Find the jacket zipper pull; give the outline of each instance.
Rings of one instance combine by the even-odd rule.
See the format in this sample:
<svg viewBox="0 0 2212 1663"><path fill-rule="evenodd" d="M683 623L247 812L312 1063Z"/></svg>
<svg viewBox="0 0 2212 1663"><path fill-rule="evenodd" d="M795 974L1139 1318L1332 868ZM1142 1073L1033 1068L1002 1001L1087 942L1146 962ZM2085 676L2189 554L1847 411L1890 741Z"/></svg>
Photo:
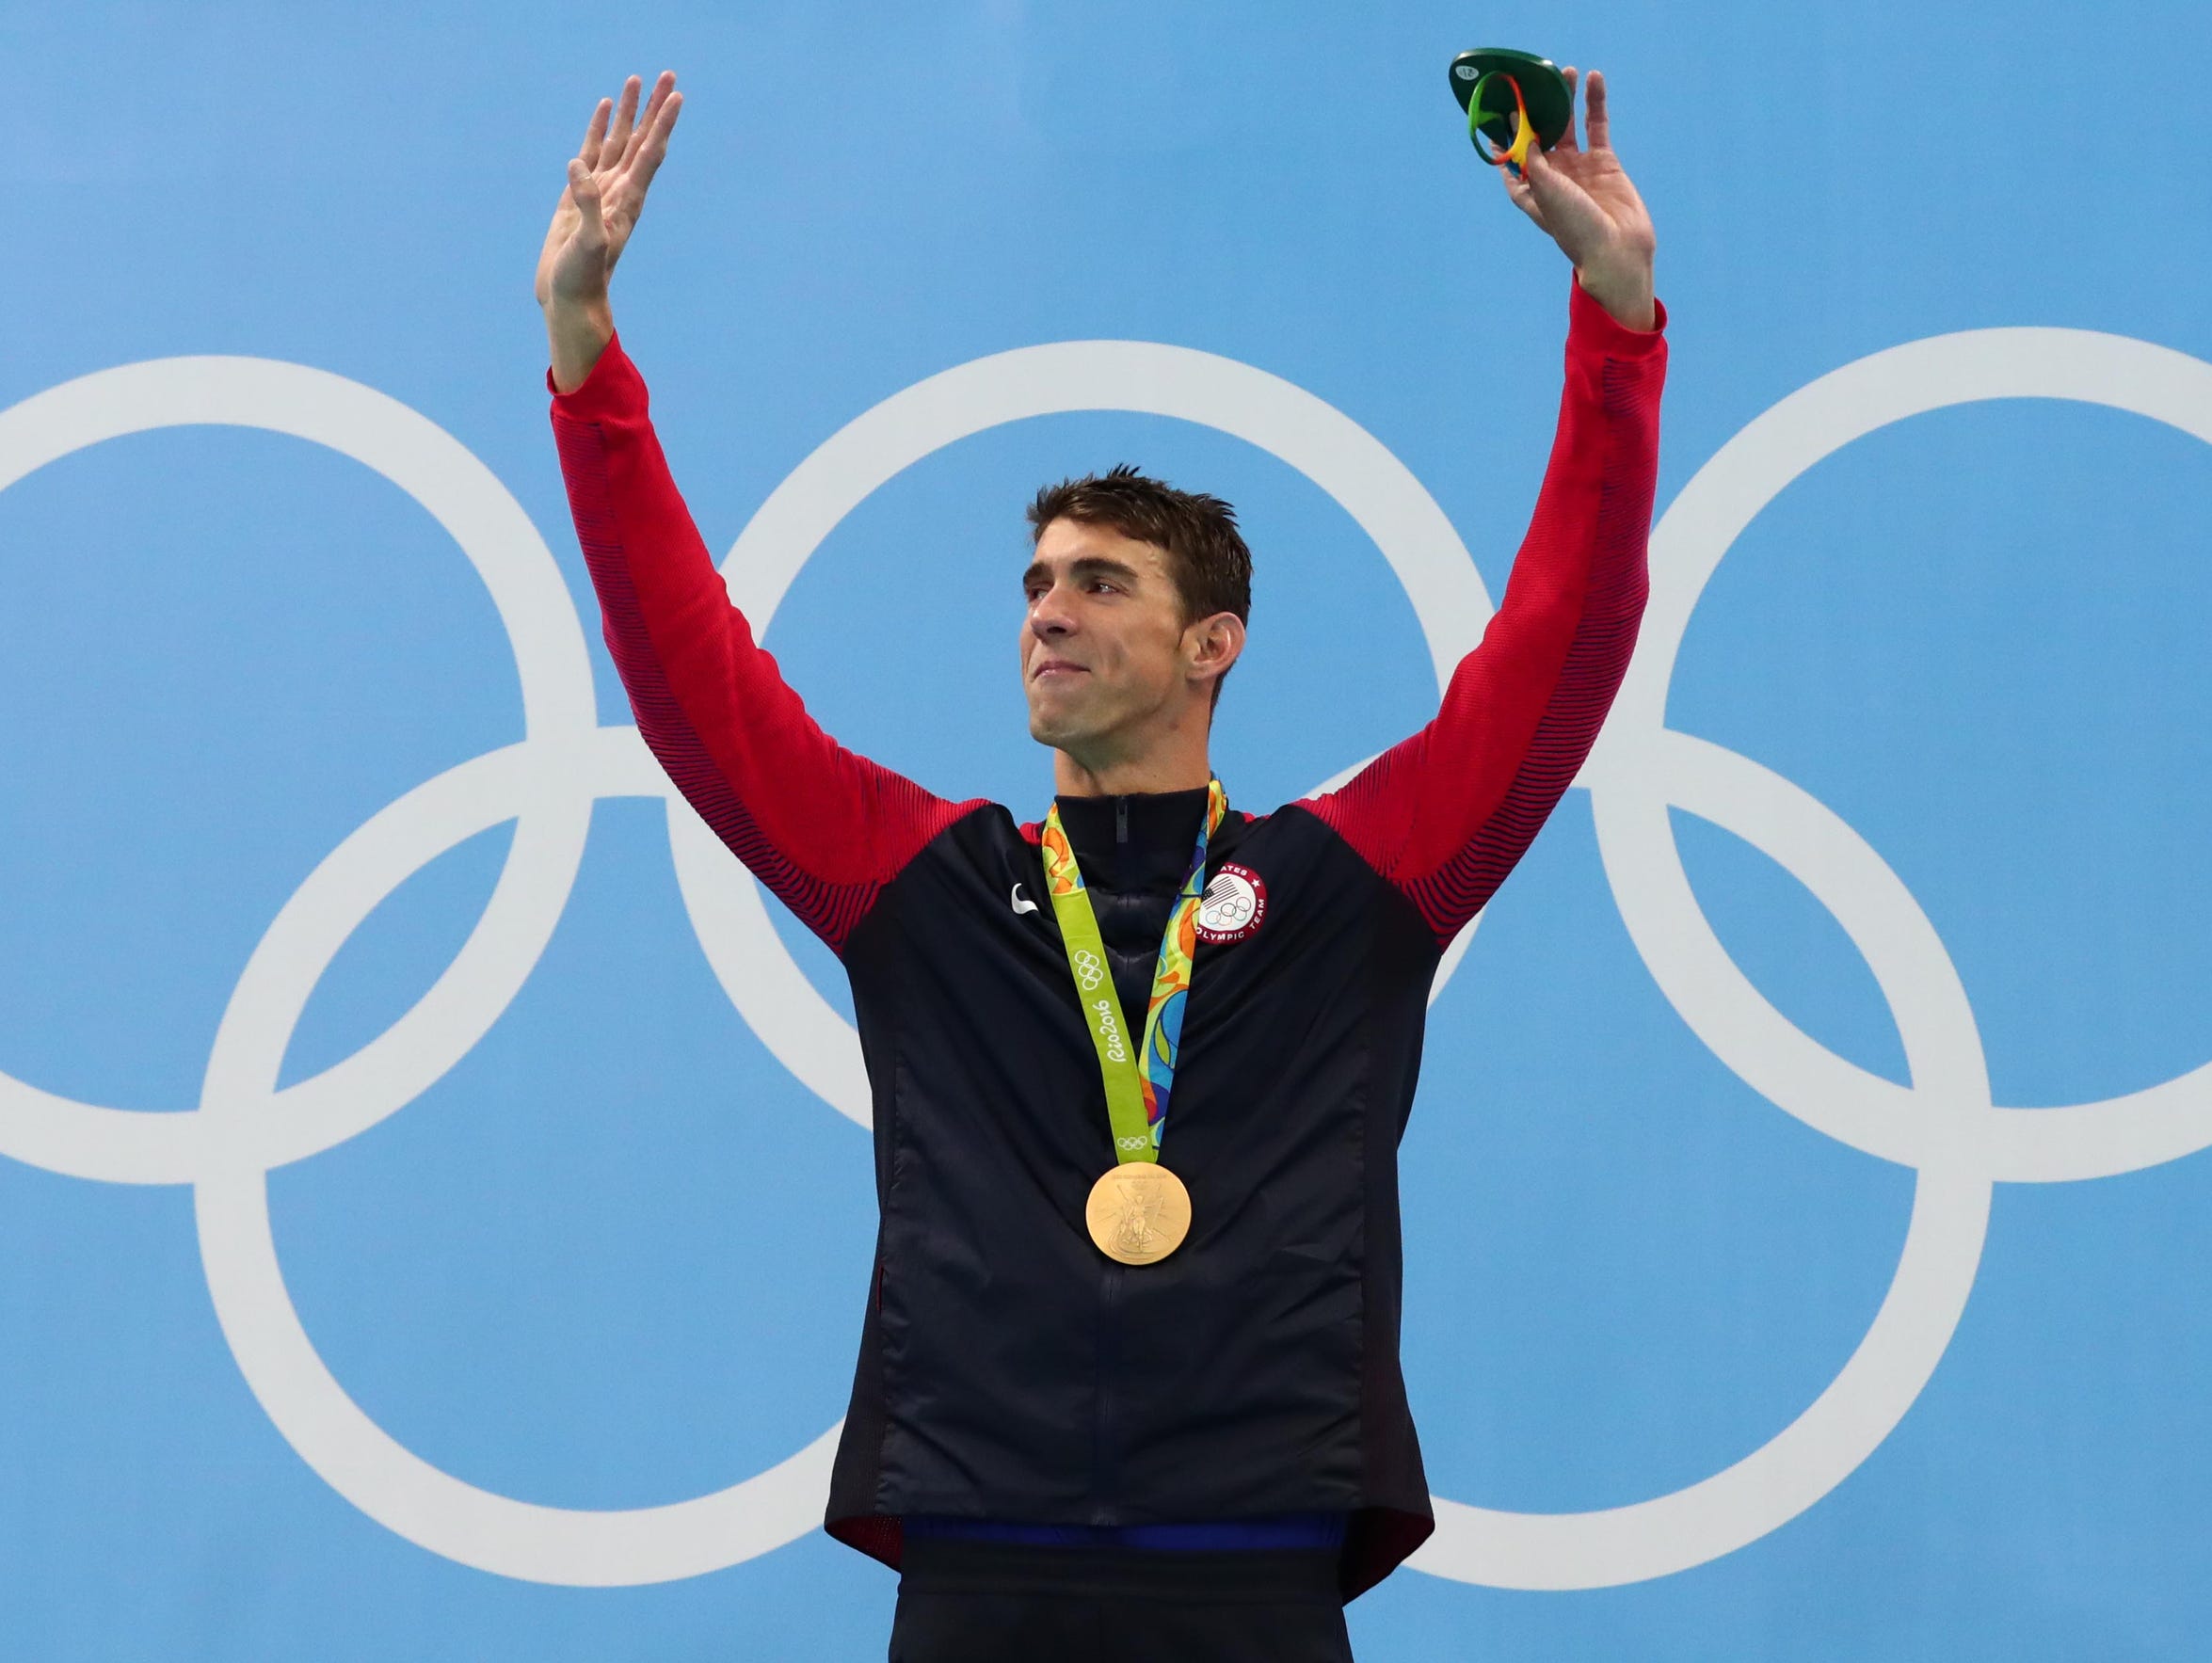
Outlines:
<svg viewBox="0 0 2212 1663"><path fill-rule="evenodd" d="M1128 802L1126 797L1118 797L1116 801L1116 845L1125 844L1129 841L1128 824Z"/></svg>

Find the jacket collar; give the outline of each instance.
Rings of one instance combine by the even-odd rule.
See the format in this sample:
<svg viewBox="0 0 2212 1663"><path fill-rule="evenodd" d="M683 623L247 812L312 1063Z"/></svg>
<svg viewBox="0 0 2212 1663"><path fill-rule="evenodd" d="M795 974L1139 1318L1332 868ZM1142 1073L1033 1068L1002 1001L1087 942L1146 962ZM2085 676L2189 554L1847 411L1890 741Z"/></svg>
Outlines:
<svg viewBox="0 0 2212 1663"><path fill-rule="evenodd" d="M1182 791L1110 796L1059 796L1054 800L1087 885L1112 891L1174 891L1188 872L1207 802L1208 787Z"/></svg>

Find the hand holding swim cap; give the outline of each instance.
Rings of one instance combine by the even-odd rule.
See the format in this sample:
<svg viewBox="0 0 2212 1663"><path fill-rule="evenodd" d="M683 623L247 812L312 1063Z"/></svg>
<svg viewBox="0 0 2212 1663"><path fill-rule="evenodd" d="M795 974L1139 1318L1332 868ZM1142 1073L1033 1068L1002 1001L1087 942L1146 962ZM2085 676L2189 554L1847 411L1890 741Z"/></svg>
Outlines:
<svg viewBox="0 0 2212 1663"><path fill-rule="evenodd" d="M661 73L639 118L640 78L632 75L625 83L618 102L602 99L595 108L580 151L568 164L568 182L555 209L538 261L535 290L547 322L554 383L559 392L572 392L586 377L614 333L608 290L611 274L640 217L647 191L663 159L681 104L673 72Z"/></svg>
<svg viewBox="0 0 2212 1663"><path fill-rule="evenodd" d="M1500 166L1498 171L1511 200L1550 235L1574 264L1582 288L1626 328L1646 330L1656 326L1653 270L1657 237L1649 213L1611 146L1607 88L1601 72L1593 70L1587 79L1585 120L1588 148L1577 140L1572 111L1579 72L1571 65L1558 72L1567 93L1566 118L1555 139L1546 139L1547 114L1535 86L1521 87L1519 140L1532 122L1534 142L1515 145L1522 154L1518 168Z"/></svg>

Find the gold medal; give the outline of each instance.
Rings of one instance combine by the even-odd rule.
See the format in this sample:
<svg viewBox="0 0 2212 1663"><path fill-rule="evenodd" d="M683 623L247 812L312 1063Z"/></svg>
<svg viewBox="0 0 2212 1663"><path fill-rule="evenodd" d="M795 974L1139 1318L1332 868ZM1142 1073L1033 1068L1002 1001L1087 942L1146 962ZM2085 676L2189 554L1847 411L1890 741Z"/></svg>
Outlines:
<svg viewBox="0 0 2212 1663"><path fill-rule="evenodd" d="M1191 1203L1186 1188L1176 1175L1156 1161L1134 1160L1122 1163L1103 1174L1093 1186L1086 1206L1086 1222L1091 1238L1103 1254L1124 1264L1144 1265L1162 1259L1181 1244L1191 1228Z"/></svg>
<svg viewBox="0 0 2212 1663"><path fill-rule="evenodd" d="M1191 1201L1183 1183L1155 1159L1129 1158L1157 1152L1165 1125L1179 1044L1181 1005L1191 986L1209 839L1228 812L1226 791L1212 778L1190 866L1163 933L1141 1038L1127 1028L1107 967L1110 956L1056 802L1042 827L1041 847L1047 883L1082 1009L1098 1055L1114 1146L1121 1162L1097 1179L1086 1201L1086 1224L1093 1242L1108 1256L1128 1266L1155 1263L1178 1248L1190 1232Z"/></svg>

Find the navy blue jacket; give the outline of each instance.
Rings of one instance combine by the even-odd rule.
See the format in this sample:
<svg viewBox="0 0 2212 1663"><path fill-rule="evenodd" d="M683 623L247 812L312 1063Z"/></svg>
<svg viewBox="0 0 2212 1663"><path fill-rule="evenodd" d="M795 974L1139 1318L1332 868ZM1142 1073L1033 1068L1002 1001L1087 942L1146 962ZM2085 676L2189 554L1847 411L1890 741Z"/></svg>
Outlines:
<svg viewBox="0 0 2212 1663"><path fill-rule="evenodd" d="M1340 1511L1351 1516L1341 1580L1348 1598L1385 1575L1434 1528L1399 1362L1402 1263L1396 1152L1416 1093L1428 991L1439 956L1517 860L1587 755L1629 658L1642 608L1666 350L1663 306L1651 332L1621 327L1573 284L1559 428L1535 511L1497 616L1453 675L1437 717L1338 790L1257 817L1235 809L1211 840L1208 871L1248 902L1198 947L1162 1155L1193 1197L1192 1235L1168 1259L1134 1269L1107 1260L1087 1238L1083 1203L1113 1157L1101 1079L1045 887L1037 829L993 802L951 802L842 748L812 721L730 600L662 459L641 379L617 342L552 413L577 530L602 607L604 632L647 742L706 823L843 961L872 1088L880 1230L851 1399L826 1511L831 1533L896 1565L907 1513L1104 1526ZM1062 802L1107 935L1124 1012L1138 1026L1165 908L1194 843L1202 792Z"/></svg>

